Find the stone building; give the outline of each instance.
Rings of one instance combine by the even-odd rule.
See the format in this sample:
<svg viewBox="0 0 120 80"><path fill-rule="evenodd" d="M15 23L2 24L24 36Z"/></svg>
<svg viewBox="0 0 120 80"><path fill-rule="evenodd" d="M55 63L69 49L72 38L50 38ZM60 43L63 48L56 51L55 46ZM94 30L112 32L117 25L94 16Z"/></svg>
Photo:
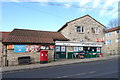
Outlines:
<svg viewBox="0 0 120 80"><path fill-rule="evenodd" d="M109 54L120 54L120 26L112 28L106 30L105 38L106 40L106 53Z"/></svg>
<svg viewBox="0 0 120 80"><path fill-rule="evenodd" d="M80 51L84 50L85 52L85 54L90 54L94 55L96 54L103 53L104 54L106 50L105 49L105 44L104 40L105 36L105 26L93 18L89 15L86 15L79 18L72 20L68 22L57 31L59 32L41 31L33 30L19 29L15 29L10 33L8 37L3 40L4 47L5 63L8 61L9 65L17 65L18 63L18 58L24 56L29 56L31 57L31 61L32 63L41 61L40 60L40 50L48 50L49 60L55 58L59 59L60 58L70 58L71 55L68 53L76 53L76 54Z"/></svg>
<svg viewBox="0 0 120 80"><path fill-rule="evenodd" d="M19 29L14 29L9 35L8 37L4 39L2 43L4 44L4 48L5 52L4 53L5 57L4 61L7 66L7 61L8 63L8 65L17 65L18 63L18 59L19 57L30 56L31 60L31 63L40 62L40 50L47 50L48 52L48 58L49 60L53 60L54 58L54 50L55 42L53 42L57 40L61 41L64 41L69 40L63 36L60 32L56 32L42 31L33 30Z"/></svg>
<svg viewBox="0 0 120 80"><path fill-rule="evenodd" d="M83 47L84 48L84 47L88 47L89 48L91 46L91 47L95 47L95 46L91 46L91 44L96 44L97 45L98 44L98 45L101 44L103 46L101 47L101 53L105 53L104 47L105 47L105 45L104 46L105 42L104 42L104 37L105 37L105 26L90 16L90 15L86 15L76 19L72 20L68 22L57 31L59 32L62 34L67 38L70 40L70 44L67 44L67 45L72 45L71 43L73 42L73 43L75 43L75 44L77 43L81 45L77 45L79 46L82 47L81 44L85 43L86 44L87 43L87 44L90 44L90 46L89 45L87 45ZM68 47L69 49L66 50L69 52L70 49L70 52L73 51L74 48L70 48L70 47ZM100 47L100 46L96 46L96 49L97 49L97 47ZM63 45L64 47L65 45ZM60 43L60 42L57 42ZM75 42L76 42L76 43ZM57 44L57 43L56 43Z"/></svg>

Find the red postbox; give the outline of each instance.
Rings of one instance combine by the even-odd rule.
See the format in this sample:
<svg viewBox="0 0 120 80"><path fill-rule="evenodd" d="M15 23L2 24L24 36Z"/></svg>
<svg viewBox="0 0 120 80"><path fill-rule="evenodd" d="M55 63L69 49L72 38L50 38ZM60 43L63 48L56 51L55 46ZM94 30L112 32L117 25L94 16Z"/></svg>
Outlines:
<svg viewBox="0 0 120 80"><path fill-rule="evenodd" d="M47 63L48 61L48 51L44 50L41 50L40 53L40 63Z"/></svg>

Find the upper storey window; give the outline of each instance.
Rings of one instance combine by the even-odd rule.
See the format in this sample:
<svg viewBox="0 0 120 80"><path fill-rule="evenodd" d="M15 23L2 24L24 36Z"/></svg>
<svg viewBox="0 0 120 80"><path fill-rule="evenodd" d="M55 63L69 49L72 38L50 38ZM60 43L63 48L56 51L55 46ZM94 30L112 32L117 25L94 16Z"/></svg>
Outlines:
<svg viewBox="0 0 120 80"><path fill-rule="evenodd" d="M76 32L78 32L83 33L84 31L84 27L82 26L76 26Z"/></svg>
<svg viewBox="0 0 120 80"><path fill-rule="evenodd" d="M112 34L110 32L105 34L106 36L110 36Z"/></svg>
<svg viewBox="0 0 120 80"><path fill-rule="evenodd" d="M99 34L99 29L97 28L92 28L92 32L96 34Z"/></svg>

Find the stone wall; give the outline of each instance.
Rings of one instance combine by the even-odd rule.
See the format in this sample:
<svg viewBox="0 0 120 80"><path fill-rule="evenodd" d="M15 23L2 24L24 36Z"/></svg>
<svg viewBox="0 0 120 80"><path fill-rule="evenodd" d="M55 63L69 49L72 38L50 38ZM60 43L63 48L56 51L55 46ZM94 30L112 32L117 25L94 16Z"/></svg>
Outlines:
<svg viewBox="0 0 120 80"><path fill-rule="evenodd" d="M22 53L14 53L14 50L8 50L8 53L7 58L9 61L9 65L18 65L18 57L26 56L30 56L31 58L31 63L35 63L40 62L40 52L36 52ZM48 50L48 58L49 60L53 60L54 56L54 50Z"/></svg>
<svg viewBox="0 0 120 80"><path fill-rule="evenodd" d="M3 60L2 49L2 42L0 42L0 66L4 65L3 64Z"/></svg>
<svg viewBox="0 0 120 80"><path fill-rule="evenodd" d="M112 44L108 45L107 43L106 46L106 50L108 54L120 54L120 44L119 46L120 42L120 41L118 42L117 43L116 39L120 38L120 33L118 34L116 34L116 31L112 31L114 32L108 32L112 35L108 36L106 35L105 37L107 42L107 40L112 40ZM106 34L107 34L107 33L106 32Z"/></svg>
<svg viewBox="0 0 120 80"><path fill-rule="evenodd" d="M95 20L88 16L85 17L81 18L73 21L69 23L67 23L67 26L60 31L64 36L65 34L65 38L66 37L71 41L76 41L81 42L79 41L83 40L83 42L95 42L95 41L97 37L100 41L102 37L103 39L105 36L105 32L104 31L105 27L97 22ZM84 32L82 33L76 31L76 26L83 26L84 28ZM98 34L96 34L92 32L92 28L98 28L99 30ZM105 53L105 50L102 50L102 53ZM103 45L104 47L104 42Z"/></svg>

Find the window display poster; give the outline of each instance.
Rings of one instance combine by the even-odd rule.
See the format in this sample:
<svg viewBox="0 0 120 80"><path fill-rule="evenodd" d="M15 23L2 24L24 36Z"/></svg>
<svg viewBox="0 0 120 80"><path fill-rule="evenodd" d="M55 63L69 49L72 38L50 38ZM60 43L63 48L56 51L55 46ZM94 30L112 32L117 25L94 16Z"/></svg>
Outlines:
<svg viewBox="0 0 120 80"><path fill-rule="evenodd" d="M61 51L63 52L67 51L65 49L65 46L61 46Z"/></svg>
<svg viewBox="0 0 120 80"><path fill-rule="evenodd" d="M79 47L79 51L83 51L83 47Z"/></svg>
<svg viewBox="0 0 120 80"><path fill-rule="evenodd" d="M100 52L100 48L97 48L97 52Z"/></svg>
<svg viewBox="0 0 120 80"><path fill-rule="evenodd" d="M74 47L74 52L78 52L78 47Z"/></svg>
<svg viewBox="0 0 120 80"><path fill-rule="evenodd" d="M56 46L56 49L55 47L56 52L60 52L60 46Z"/></svg>
<svg viewBox="0 0 120 80"><path fill-rule="evenodd" d="M7 45L7 49L10 50L14 49L14 45Z"/></svg>
<svg viewBox="0 0 120 80"><path fill-rule="evenodd" d="M17 52L22 53L26 51L26 45L14 45L14 52L16 53Z"/></svg>

